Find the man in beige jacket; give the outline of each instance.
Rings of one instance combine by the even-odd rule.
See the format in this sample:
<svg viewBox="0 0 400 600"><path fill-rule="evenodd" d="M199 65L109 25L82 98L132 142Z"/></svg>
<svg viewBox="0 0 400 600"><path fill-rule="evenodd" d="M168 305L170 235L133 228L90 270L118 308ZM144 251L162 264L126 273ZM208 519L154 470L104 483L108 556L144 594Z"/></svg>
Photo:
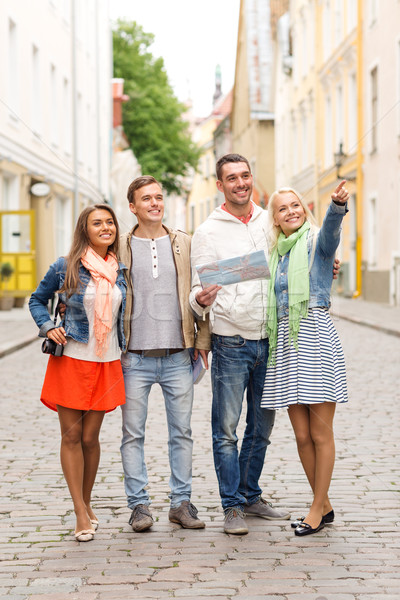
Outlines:
<svg viewBox="0 0 400 600"><path fill-rule="evenodd" d="M148 398L152 384L159 383L164 395L169 436L168 447L171 473L170 482L171 507L169 513L169 520L186 528L204 528L205 524L197 518L197 510L191 502L192 456L191 418L193 397L193 377L189 348L195 348L194 353L200 352L206 365L210 342L208 323L200 320L197 326L189 304L191 284L190 250L191 238L183 232L170 230L162 224L164 205L161 184L151 176L143 176L135 179L129 187L127 195L131 212L137 216L138 224L121 238L121 260L128 268L128 288L124 327L128 351L121 356L126 392L126 404L122 407L123 431L121 450L128 504L132 511L130 522L134 531L144 531L154 524L149 508L150 500L147 488L148 480L144 456L144 445Z"/></svg>

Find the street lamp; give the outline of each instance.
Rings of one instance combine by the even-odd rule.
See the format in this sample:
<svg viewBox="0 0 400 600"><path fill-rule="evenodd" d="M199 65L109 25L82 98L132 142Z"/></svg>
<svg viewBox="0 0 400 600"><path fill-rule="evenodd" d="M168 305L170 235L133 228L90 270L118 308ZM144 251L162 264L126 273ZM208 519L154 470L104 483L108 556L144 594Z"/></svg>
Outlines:
<svg viewBox="0 0 400 600"><path fill-rule="evenodd" d="M348 181L355 181L357 177L344 176L340 175L339 171L343 164L345 159L348 155L344 153L343 148L343 144L344 143L340 142L338 151L334 153L334 158L336 169L336 173L337 179L342 180L340 179L345 179Z"/></svg>

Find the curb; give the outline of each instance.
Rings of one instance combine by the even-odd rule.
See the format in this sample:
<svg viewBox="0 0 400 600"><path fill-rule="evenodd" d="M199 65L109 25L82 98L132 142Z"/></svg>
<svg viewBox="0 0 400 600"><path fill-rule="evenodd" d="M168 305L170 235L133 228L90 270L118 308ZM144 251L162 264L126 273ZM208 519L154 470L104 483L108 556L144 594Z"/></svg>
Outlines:
<svg viewBox="0 0 400 600"><path fill-rule="evenodd" d="M3 348L2 349L0 345L0 359L32 343L39 338L36 334L34 337L32 337L26 338L21 341L16 343L13 345Z"/></svg>
<svg viewBox="0 0 400 600"><path fill-rule="evenodd" d="M400 338L400 331L388 328L384 326L379 325L375 323L360 319L356 317L349 316L341 314L335 311L331 311L331 315L336 317L339 319L343 319L354 323L363 326L368 327L375 330L386 334L395 336Z"/></svg>

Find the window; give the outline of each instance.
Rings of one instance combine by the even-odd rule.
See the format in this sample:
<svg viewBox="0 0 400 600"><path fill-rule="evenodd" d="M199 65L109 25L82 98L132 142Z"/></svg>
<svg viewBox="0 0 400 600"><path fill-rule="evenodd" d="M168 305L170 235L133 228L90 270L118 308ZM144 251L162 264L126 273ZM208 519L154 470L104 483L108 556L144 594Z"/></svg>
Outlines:
<svg viewBox="0 0 400 600"><path fill-rule="evenodd" d="M8 38L8 103L11 110L18 112L19 106L18 73L19 71L18 66L17 43L17 28L15 23L10 18L9 23Z"/></svg>
<svg viewBox="0 0 400 600"><path fill-rule="evenodd" d="M307 76L308 64L309 60L308 55L308 51L309 37L308 32L307 21L306 17L303 17L301 22L302 24L302 30L301 35L302 39L302 43L301 72L303 77Z"/></svg>
<svg viewBox="0 0 400 600"><path fill-rule="evenodd" d="M57 146L59 142L59 128L58 113L59 115L58 107L57 84L56 67L52 64L50 68L50 97L51 101L50 114L50 120L51 140L53 145Z"/></svg>
<svg viewBox="0 0 400 600"><path fill-rule="evenodd" d="M315 18L316 20L315 11L315 6L312 2L309 7L309 32L310 37L309 48L309 63L310 67L314 66L315 60Z"/></svg>
<svg viewBox="0 0 400 600"><path fill-rule="evenodd" d="M348 33L354 29L356 27L357 23L357 0L347 0L347 31Z"/></svg>
<svg viewBox="0 0 400 600"><path fill-rule="evenodd" d="M56 197L55 208L56 213L55 220L55 238L56 256L62 256L67 254L71 244L72 234L71 203L71 199L58 196Z"/></svg>
<svg viewBox="0 0 400 600"><path fill-rule="evenodd" d="M368 218L368 262L370 267L377 267L377 205L375 197L371 197L369 201Z"/></svg>
<svg viewBox="0 0 400 600"><path fill-rule="evenodd" d="M39 133L41 130L41 91L40 68L40 58L38 46L32 45L32 116L32 128L34 131Z"/></svg>
<svg viewBox="0 0 400 600"><path fill-rule="evenodd" d="M292 170L295 175L298 171L298 141L297 126L295 118L293 116L292 121Z"/></svg>
<svg viewBox="0 0 400 600"><path fill-rule="evenodd" d="M370 26L372 25L376 22L378 14L378 0L369 0L369 22Z"/></svg>
<svg viewBox="0 0 400 600"><path fill-rule="evenodd" d="M190 231L193 232L194 232L195 228L195 207L196 206L192 205L190 207Z"/></svg>
<svg viewBox="0 0 400 600"><path fill-rule="evenodd" d="M400 42L399 40L397 47L397 91L398 111L398 134L400 137Z"/></svg>
<svg viewBox="0 0 400 600"><path fill-rule="evenodd" d="M330 0L325 0L323 7L323 54L324 60L327 60L331 52L331 31L330 8Z"/></svg>
<svg viewBox="0 0 400 600"><path fill-rule="evenodd" d="M71 111L71 107L70 88L68 79L64 78L63 82L62 103L62 111L63 115L62 120L62 142L65 153L70 156L72 153L72 138Z"/></svg>
<svg viewBox="0 0 400 600"><path fill-rule="evenodd" d="M339 44L343 37L343 30L342 26L343 22L343 0L335 0L335 5L334 26L335 28L334 32L335 46Z"/></svg>
<svg viewBox="0 0 400 600"><path fill-rule="evenodd" d="M325 168L327 168L331 165L333 160L332 139L332 113L331 98L328 96L325 101L325 137L324 160Z"/></svg>
<svg viewBox="0 0 400 600"><path fill-rule="evenodd" d="M210 163L209 156L207 153L204 158L204 176L206 179L210 177Z"/></svg>
<svg viewBox="0 0 400 600"><path fill-rule="evenodd" d="M356 151L357 143L357 120L358 116L357 105L357 82L355 73L351 73L349 77L348 100L348 114L349 118L348 131L348 151L350 154Z"/></svg>
<svg viewBox="0 0 400 600"><path fill-rule="evenodd" d="M309 163L309 155L308 157L309 149L309 145L308 124L307 113L303 110L301 121L301 138L302 136L301 143L302 148L301 151L301 169L305 169Z"/></svg>
<svg viewBox="0 0 400 600"><path fill-rule="evenodd" d="M308 95L309 117L309 144L310 148L309 153L309 159L311 163L315 161L315 142L316 124L315 126L316 120L315 113L316 113L314 97L312 92Z"/></svg>
<svg viewBox="0 0 400 600"><path fill-rule="evenodd" d="M20 206L18 179L16 176L3 173L2 197L1 208L3 210L18 210Z"/></svg>
<svg viewBox="0 0 400 600"><path fill-rule="evenodd" d="M374 67L371 72L370 78L371 98L371 125L370 129L371 133L371 151L372 153L377 151L377 146L378 106L378 68Z"/></svg>
<svg viewBox="0 0 400 600"><path fill-rule="evenodd" d="M77 125L76 134L77 138L76 142L77 146L77 157L79 163L83 163L84 158L83 147L83 133L84 129L83 112L83 105L82 94L78 92L77 97Z"/></svg>
<svg viewBox="0 0 400 600"><path fill-rule="evenodd" d="M204 201L201 201L200 204L200 219L199 223L201 224L205 220L204 213Z"/></svg>
<svg viewBox="0 0 400 600"><path fill-rule="evenodd" d="M343 102L343 90L341 85L338 85L336 89L336 124L335 122L336 140L335 147L339 149L339 144L344 142L344 125Z"/></svg>

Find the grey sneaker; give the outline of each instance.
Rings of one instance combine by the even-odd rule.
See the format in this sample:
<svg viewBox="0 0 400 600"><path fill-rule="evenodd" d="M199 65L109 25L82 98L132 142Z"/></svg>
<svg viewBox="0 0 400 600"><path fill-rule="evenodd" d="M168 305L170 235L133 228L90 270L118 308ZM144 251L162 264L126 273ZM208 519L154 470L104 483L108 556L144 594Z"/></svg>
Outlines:
<svg viewBox="0 0 400 600"><path fill-rule="evenodd" d="M138 504L140 505L136 505L132 511L129 523L132 527L133 531L140 532L148 529L152 526L154 521L148 506L143 504Z"/></svg>
<svg viewBox="0 0 400 600"><path fill-rule="evenodd" d="M269 520L288 520L291 515L286 511L280 511L273 508L272 505L261 497L260 497L258 501L250 505L246 505L244 508L244 512L246 516L250 517L250 516L262 518Z"/></svg>
<svg viewBox="0 0 400 600"><path fill-rule="evenodd" d="M229 534L242 535L248 533L248 528L244 519L244 514L243 510L239 507L233 507L226 510L225 515L224 528L224 532Z"/></svg>
<svg viewBox="0 0 400 600"><path fill-rule="evenodd" d="M197 515L198 511L194 505L188 501L182 501L179 507L175 508L171 508L169 511L169 521L171 522L180 524L183 528L196 529L205 528L205 523L198 518Z"/></svg>

